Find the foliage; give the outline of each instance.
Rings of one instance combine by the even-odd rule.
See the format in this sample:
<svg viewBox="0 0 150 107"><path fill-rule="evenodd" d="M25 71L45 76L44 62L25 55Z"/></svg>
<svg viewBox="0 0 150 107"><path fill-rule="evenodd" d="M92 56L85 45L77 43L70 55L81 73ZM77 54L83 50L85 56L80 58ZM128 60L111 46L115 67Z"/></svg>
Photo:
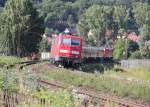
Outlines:
<svg viewBox="0 0 150 107"><path fill-rule="evenodd" d="M129 58L130 56L135 59L136 57L139 58L140 58L141 54L138 52L140 52L139 49L139 45L137 43L130 40L128 40L128 54Z"/></svg>
<svg viewBox="0 0 150 107"><path fill-rule="evenodd" d="M20 91L24 91L24 92L28 91L28 94L30 91L30 93L34 92L34 91L39 89L38 79L40 78L36 75L37 74L29 70L25 69L20 72L22 73L18 73L18 75L20 78L20 83L19 84L24 86L20 87ZM24 89L21 89L22 88Z"/></svg>
<svg viewBox="0 0 150 107"><path fill-rule="evenodd" d="M40 45L39 48L39 52L49 52L50 50L50 45L47 40L47 38L42 38L42 39L39 45Z"/></svg>
<svg viewBox="0 0 150 107"><path fill-rule="evenodd" d="M38 87L39 85L37 81L39 79L37 75L35 73L28 71L30 70L24 69L22 71L18 72L20 70L13 69L15 68L10 69L0 68L0 90L12 92L20 92L25 94L29 94L34 92L38 90L40 88Z"/></svg>
<svg viewBox="0 0 150 107"><path fill-rule="evenodd" d="M140 42L140 48L141 56L144 58L150 58L150 51L149 47L144 43L149 40L150 40L149 27L148 25L143 25L143 29L142 27L140 34L141 35Z"/></svg>
<svg viewBox="0 0 150 107"><path fill-rule="evenodd" d="M93 1L87 0L73 0L73 2L64 0L43 0L43 1L39 7L38 8L38 9L41 14L41 16L43 16L45 20L46 27L51 28L55 31L55 30L59 30L57 31L62 32L66 27L70 27L76 25L83 15L88 8L94 5L99 5L103 6L104 4L108 5L108 7L113 4L119 3L123 3L123 1L121 0L117 1L119 0L109 1L111 0L102 1L104 0L91 0ZM130 2L129 0L128 2Z"/></svg>
<svg viewBox="0 0 150 107"><path fill-rule="evenodd" d="M141 50L141 54L143 59L150 59L150 50L149 46L145 45Z"/></svg>
<svg viewBox="0 0 150 107"><path fill-rule="evenodd" d="M104 71L104 65L100 64L89 64L91 65L87 64L83 64L81 67L84 72L88 72L92 73L96 72L99 73L103 73Z"/></svg>
<svg viewBox="0 0 150 107"><path fill-rule="evenodd" d="M147 47L146 49L145 42L149 40L150 40L149 30L150 26L150 19L149 21L150 17L150 5L149 5L145 3L139 3L135 4L133 9L135 16L134 14L137 23L139 27L140 31L140 48L141 56L144 58L149 58L150 54L149 55L149 50Z"/></svg>
<svg viewBox="0 0 150 107"><path fill-rule="evenodd" d="M144 25L143 26L140 33L141 38L139 39L141 39L140 42L140 47L142 48L145 44L144 45L145 41L150 40L149 27L150 26Z"/></svg>
<svg viewBox="0 0 150 107"><path fill-rule="evenodd" d="M150 5L149 5L145 3L135 3L137 4L133 5L133 8L134 16L139 27L143 27L143 25L144 25L147 24L145 25L150 25L150 19L149 21L150 17L150 12L149 14L150 9Z"/></svg>
<svg viewBox="0 0 150 107"><path fill-rule="evenodd" d="M101 43L97 43L97 45L100 44L107 44L107 41L108 43L111 38L111 40L116 38L116 36L118 36L120 32L121 31L123 30L122 34L124 33L129 30L134 30L138 29L136 27L135 19L134 21L132 10L125 5L111 5L113 6L105 5L93 5L86 10L85 11L85 15L84 13L78 23L77 27L80 34L86 36L83 38L87 39L87 36L90 40L88 41L93 42L91 41L103 42ZM90 35L88 35L89 32L93 33ZM110 32L109 36L108 34L107 36L107 32ZM122 36L124 35L120 35Z"/></svg>
<svg viewBox="0 0 150 107"><path fill-rule="evenodd" d="M66 27L71 28L76 28L79 34L84 37L84 41L88 44L93 45L111 45L112 48L115 44L114 40L115 41L119 35L121 37L126 33L134 32L140 36L140 43L138 43L142 57L143 58L148 58L147 51L143 50L146 41L150 40L149 34L150 22L150 2L147 0L112 0L114 1L106 0L70 0L72 1L64 0L32 0L35 5L36 10L28 0L23 0L19 2L14 0L9 0L6 5L3 11L2 10L1 18L6 19L6 21L0 21L1 25L1 30L0 28L1 33L0 37L1 37L0 41L2 48L0 48L0 51L9 53L14 55L19 54L26 52L37 52L39 47L39 43L41 39L40 35L43 30L42 28L45 27L44 33L51 34L52 32L59 33L64 31ZM129 55L139 49L134 43L129 44ZM39 20L37 10L42 18ZM25 3L29 3L31 5L25 5ZM90 31L91 35L88 35ZM111 33L108 36L107 33ZM45 41L42 40L41 43Z"/></svg>
<svg viewBox="0 0 150 107"><path fill-rule="evenodd" d="M96 42L97 45L101 45L105 43L106 42L105 38L105 34L107 30L112 30L114 27L114 23L112 13L113 15L113 7L109 6L104 6L94 5L90 7L86 10L86 11L84 15L82 16L81 21L80 19L78 25L78 29L81 35L82 33L85 39L87 38L87 34L90 32L93 34L89 35L88 34L88 38L90 42ZM87 33L84 33L85 32Z"/></svg>
<svg viewBox="0 0 150 107"><path fill-rule="evenodd" d="M7 1L2 13L1 14L0 26L1 38L1 45L5 52L10 55L16 55L20 56L24 52L37 51L37 43L39 42L40 38L39 33L38 35L39 30L41 33L41 28L37 27L39 23L39 20L38 15L35 9L34 7L33 9L32 3L29 1L31 0L10 0L8 1ZM37 33L34 33L35 32Z"/></svg>
<svg viewBox="0 0 150 107"><path fill-rule="evenodd" d="M0 66L2 66L13 65L18 63L22 61L23 60L17 57L9 56L0 56Z"/></svg>
<svg viewBox="0 0 150 107"><path fill-rule="evenodd" d="M5 90L13 92L11 91L16 92L19 90L17 79L18 81L18 78L16 74L13 70L9 70L0 68L0 90Z"/></svg>
<svg viewBox="0 0 150 107"><path fill-rule="evenodd" d="M113 16L115 21L118 25L118 28L124 28L126 19L126 13L127 15L126 10L126 6L121 5L119 6L114 6L114 15Z"/></svg>
<svg viewBox="0 0 150 107"><path fill-rule="evenodd" d="M77 25L77 29L79 34L80 35L84 37L85 42L90 43L91 41L87 36L90 29L89 28L87 25L88 25L85 18L85 15L83 16L82 17L79 21Z"/></svg>
<svg viewBox="0 0 150 107"><path fill-rule="evenodd" d="M149 73L150 69L150 68L141 68L137 67L137 68L128 69L127 72L118 73L117 75L127 76L126 77L128 78L133 77L131 78L136 78L137 80L140 79L138 80L143 80L143 83L145 79L145 81L149 81L150 79L150 71Z"/></svg>
<svg viewBox="0 0 150 107"><path fill-rule="evenodd" d="M114 48L113 55L114 59L119 59L123 58L124 53L125 49L125 44L123 40L122 39L118 39L120 40L117 40L116 45L115 43Z"/></svg>
<svg viewBox="0 0 150 107"><path fill-rule="evenodd" d="M141 59L142 57L141 58L141 53L138 49L138 51L136 51L132 53L131 54L130 58L133 59Z"/></svg>
<svg viewBox="0 0 150 107"><path fill-rule="evenodd" d="M140 98L147 100L150 98L150 95L148 94L150 91L150 87L144 84L137 84L133 82L131 82L120 80L113 78L109 78L111 77L106 74L104 75L99 75L83 73L70 72L69 70L63 69L53 69L49 70L49 66L48 68L39 69L40 74L42 78L50 80L55 80L60 81L68 85L68 84L77 86L81 86L92 87L97 90L104 92L109 93L109 92L119 96L125 97ZM44 74L43 72L44 70Z"/></svg>
<svg viewBox="0 0 150 107"><path fill-rule="evenodd" d="M51 106L54 107L73 107L74 103L73 102L73 96L71 96L71 93L70 93L65 90L61 90L56 92L52 92L44 90L41 90L35 93L33 93L33 95L38 97L39 98L45 98L45 99L50 101L51 102Z"/></svg>
<svg viewBox="0 0 150 107"><path fill-rule="evenodd" d="M132 53L133 52L138 50L139 49L139 45L137 43L130 40L128 40L128 51Z"/></svg>
<svg viewBox="0 0 150 107"><path fill-rule="evenodd" d="M54 31L58 30L60 32L64 31L66 27L71 27L71 25L70 24L75 22L77 21L76 6L75 8L71 2L68 2L60 0L44 0L42 4L40 6L39 11L42 17L43 15L45 19L44 23L45 21L46 28L50 28Z"/></svg>
<svg viewBox="0 0 150 107"><path fill-rule="evenodd" d="M43 98L47 101L50 102L50 105L56 107L73 107L74 103L73 103L74 101L72 96L71 93L70 93L65 90L61 90L57 92L51 92L43 89L37 90L37 75L36 75L32 72L26 70L28 69L23 70L20 72L16 72L16 70L14 69L0 69L0 90L7 90L9 92L16 92L18 93L20 91L22 93L29 95L29 94L33 96L33 98L37 97L39 99ZM34 104L30 103L30 97L28 97L29 99L27 99L23 102L19 102L19 106L17 107L41 107L40 103L35 102ZM23 85L23 87L19 87L22 85ZM37 103L37 105L33 105L36 104ZM24 89L21 89L22 88Z"/></svg>
<svg viewBox="0 0 150 107"><path fill-rule="evenodd" d="M131 1L133 2L133 5L111 5L113 6L107 5L102 5L104 4L96 5L89 6L91 8L85 9L86 13L85 15L83 14L81 19L79 21L77 27L78 25L78 30L80 34L86 36L84 37L86 41L86 42L91 43L94 41L103 41L98 39L97 35L101 36L105 38L105 32L108 30L112 30L112 34L116 39L116 36L118 36L122 37L124 32L135 32L135 33L140 35L140 49L143 49L144 45L145 42L149 40L150 40L149 35L149 28L150 26L149 21L150 5L147 4L143 2L141 3L136 3L135 1ZM129 42L129 47L128 52L129 50L129 55L133 52L137 50L138 50L139 44ZM92 31L93 35L89 36L91 37L87 36L89 31ZM141 54L144 53L148 53L149 50L146 51L148 52L144 52L143 50L141 50ZM98 33L101 32L102 28L103 29L103 33L101 34ZM88 38L91 39L92 40L87 40ZM120 31L122 32L120 36ZM100 32L96 32L96 31L98 31ZM107 42L109 41L107 40L106 40ZM97 16L102 16L100 17ZM144 54L143 57L144 59ZM109 9L110 7L110 11ZM108 28L107 26L108 24Z"/></svg>

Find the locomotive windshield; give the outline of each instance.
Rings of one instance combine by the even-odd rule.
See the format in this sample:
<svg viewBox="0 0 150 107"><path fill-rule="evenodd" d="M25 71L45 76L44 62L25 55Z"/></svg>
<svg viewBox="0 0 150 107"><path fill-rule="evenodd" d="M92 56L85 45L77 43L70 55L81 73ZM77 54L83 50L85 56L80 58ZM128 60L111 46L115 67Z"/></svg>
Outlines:
<svg viewBox="0 0 150 107"><path fill-rule="evenodd" d="M79 39L69 38L63 38L62 43L63 44L68 45L72 45L79 46L80 44L80 40Z"/></svg>
<svg viewBox="0 0 150 107"><path fill-rule="evenodd" d="M63 38L62 43L62 44L69 45L71 44L71 38Z"/></svg>
<svg viewBox="0 0 150 107"><path fill-rule="evenodd" d="M71 39L71 45L76 45L76 46L80 45L80 40L78 39Z"/></svg>

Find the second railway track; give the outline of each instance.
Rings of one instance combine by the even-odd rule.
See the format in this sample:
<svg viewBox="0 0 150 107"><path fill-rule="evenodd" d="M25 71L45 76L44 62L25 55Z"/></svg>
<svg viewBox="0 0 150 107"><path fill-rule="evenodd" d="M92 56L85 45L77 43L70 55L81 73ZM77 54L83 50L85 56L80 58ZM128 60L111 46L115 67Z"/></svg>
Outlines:
<svg viewBox="0 0 150 107"><path fill-rule="evenodd" d="M72 93L76 96L81 96L82 94L82 97L88 98L88 102L89 100L92 101L92 99L97 99L99 100L95 103L103 103L101 102L105 103L110 102L115 104L119 106L116 107L150 107L149 105L142 104L132 101L128 101L120 98L107 96L103 94L95 93L97 92L87 90L80 88L76 87L71 89L69 89L68 88L63 86L58 83L47 81L43 80L39 80L39 84L49 89L51 88L49 87L56 89L56 88L59 89L67 89ZM94 107L98 107L100 106L96 106ZM87 107L86 105L85 107Z"/></svg>

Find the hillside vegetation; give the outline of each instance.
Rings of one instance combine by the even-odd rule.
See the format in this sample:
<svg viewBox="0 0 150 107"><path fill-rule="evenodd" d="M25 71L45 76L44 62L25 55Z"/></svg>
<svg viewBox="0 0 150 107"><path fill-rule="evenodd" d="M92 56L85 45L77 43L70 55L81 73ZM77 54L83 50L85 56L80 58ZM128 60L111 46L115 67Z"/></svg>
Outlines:
<svg viewBox="0 0 150 107"><path fill-rule="evenodd" d="M0 52L4 53L7 55L23 56L27 54L32 52L37 53L42 49L43 44L40 44L42 39L41 35L45 34L50 35L53 33L57 33L57 34L62 32L67 28L75 30L77 35L83 36L85 43L89 45L97 46L101 46L105 45L107 46L114 47L114 59L123 59L125 51L125 46L127 49L127 57L136 58L150 58L150 51L149 44L147 43L150 39L149 31L150 25L150 2L147 0L102 0L68 0L31 0L23 0L19 1L13 0L8 0L5 4L4 8L0 15L1 15L0 26L0 46L1 44ZM126 40L129 34L133 34L137 36L140 40Z"/></svg>

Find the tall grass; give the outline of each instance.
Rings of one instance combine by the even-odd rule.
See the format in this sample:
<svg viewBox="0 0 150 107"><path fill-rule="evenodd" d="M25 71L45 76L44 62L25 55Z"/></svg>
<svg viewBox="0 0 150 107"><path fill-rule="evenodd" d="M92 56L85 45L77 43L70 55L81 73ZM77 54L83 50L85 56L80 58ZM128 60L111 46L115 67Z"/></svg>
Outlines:
<svg viewBox="0 0 150 107"><path fill-rule="evenodd" d="M39 90L41 91L37 91L31 95L38 97L39 98L43 98L47 101L51 102L50 105L52 107L74 107L74 98L73 97L69 92L64 90L60 90L56 92L57 91L53 91Z"/></svg>
<svg viewBox="0 0 150 107"><path fill-rule="evenodd" d="M105 73L106 75L110 75L116 77L122 78L126 78L127 80L127 78L135 80L140 80L144 82L145 81L150 81L150 68L141 68L143 67L132 68L124 70L121 68L117 66L118 67L113 68L115 69L109 70L106 72Z"/></svg>
<svg viewBox="0 0 150 107"><path fill-rule="evenodd" d="M52 107L73 107L74 103L73 100L74 102L72 95L68 92L64 90L61 90L57 92L52 92L42 89L36 86L38 86L38 85L37 81L38 77L35 73L28 71L25 69L20 72L16 72L16 70L14 69L4 69L0 68L0 91L5 90L9 91L10 92L18 92L26 94L24 95L29 95L34 97L34 98L36 97L40 99L42 98L51 103L47 107L51 106ZM40 102L39 103L33 102L33 104L32 105L32 101L27 101L31 99L25 99L25 101L21 102L18 103L20 104L16 107L41 107ZM38 88L38 91L37 89Z"/></svg>
<svg viewBox="0 0 150 107"><path fill-rule="evenodd" d="M131 69L130 69L126 72L123 73L123 75L130 76L144 80L150 80L150 68L137 68L139 67Z"/></svg>
<svg viewBox="0 0 150 107"><path fill-rule="evenodd" d="M20 62L22 59L17 57L9 56L0 56L0 66L2 67L6 65L6 66L13 65Z"/></svg>
<svg viewBox="0 0 150 107"><path fill-rule="evenodd" d="M58 69L42 68L40 67L39 69L41 77L49 80L54 79L52 80L57 80L63 82L67 84L79 86L90 87L95 88L97 90L115 95L122 97L130 97L136 99L140 99L149 100L150 98L150 86L148 86L144 84L137 84L126 81L119 81L118 79L110 78L109 77L104 75L88 74L79 73L73 72L68 71L70 70L62 69Z"/></svg>

